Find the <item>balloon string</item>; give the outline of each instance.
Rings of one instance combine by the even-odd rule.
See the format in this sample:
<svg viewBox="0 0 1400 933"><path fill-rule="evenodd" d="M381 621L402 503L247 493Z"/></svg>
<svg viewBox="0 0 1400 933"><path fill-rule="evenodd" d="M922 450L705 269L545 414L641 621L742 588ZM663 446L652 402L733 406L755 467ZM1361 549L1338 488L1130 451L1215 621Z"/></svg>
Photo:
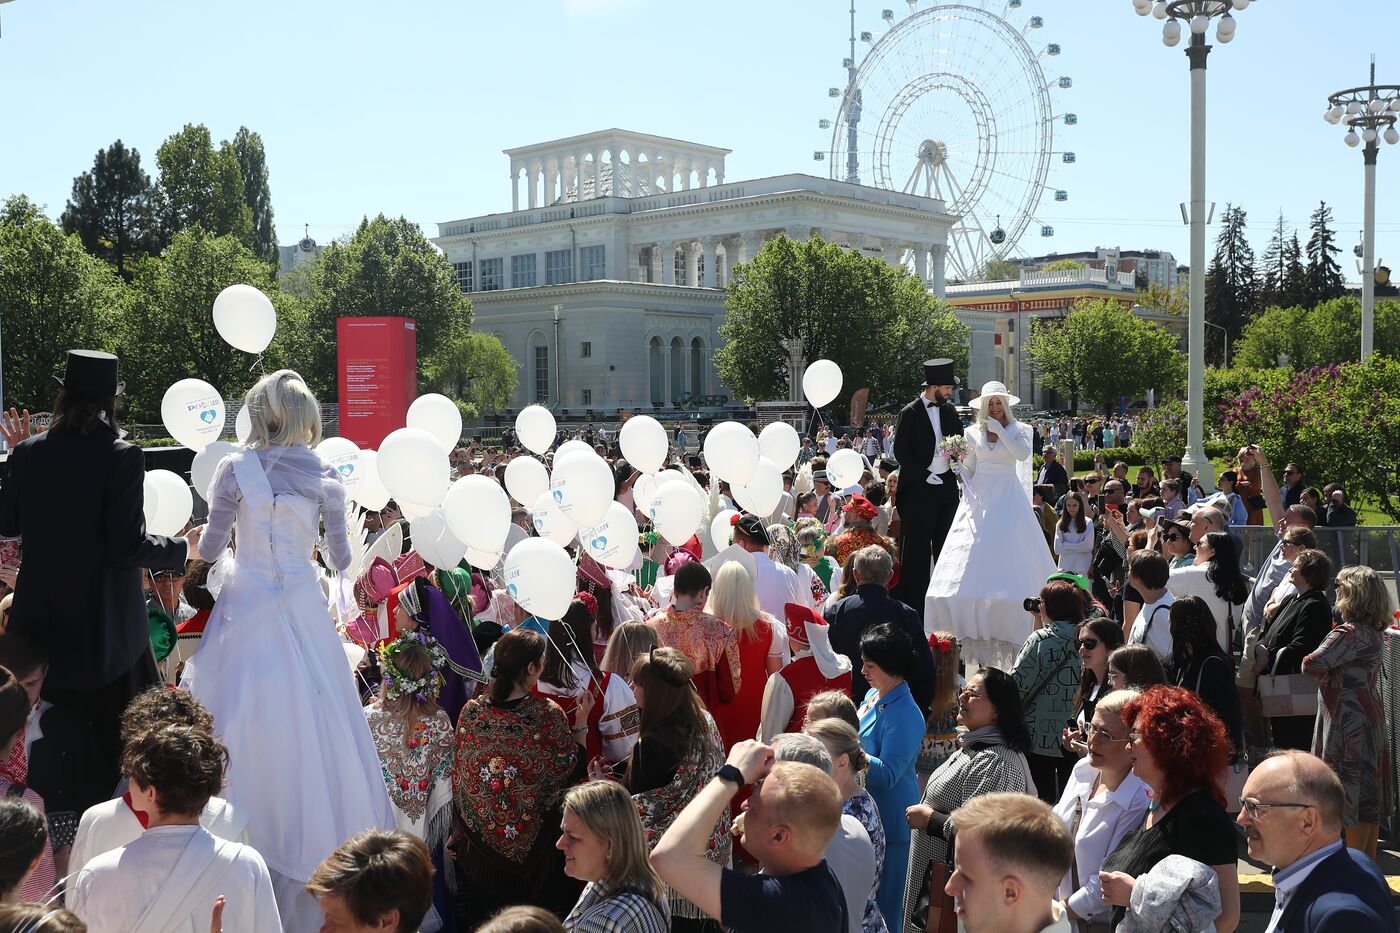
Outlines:
<svg viewBox="0 0 1400 933"><path fill-rule="evenodd" d="M264 355L259 353L249 368L250 372L256 369L261 375L266 375L264 363Z"/></svg>

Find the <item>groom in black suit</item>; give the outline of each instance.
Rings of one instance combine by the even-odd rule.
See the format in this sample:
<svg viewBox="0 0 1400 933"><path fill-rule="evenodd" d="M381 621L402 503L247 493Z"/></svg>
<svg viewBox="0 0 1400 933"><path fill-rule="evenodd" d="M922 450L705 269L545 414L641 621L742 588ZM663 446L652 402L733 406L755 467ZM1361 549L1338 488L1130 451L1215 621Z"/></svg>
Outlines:
<svg viewBox="0 0 1400 933"><path fill-rule="evenodd" d="M900 582L892 594L922 615L932 562L937 560L959 504L959 489L950 464L938 450L943 438L964 433L962 424L950 400L959 382L952 359L936 359L923 362L924 380L922 395L902 409L898 417L894 449L900 468L895 504L901 521Z"/></svg>

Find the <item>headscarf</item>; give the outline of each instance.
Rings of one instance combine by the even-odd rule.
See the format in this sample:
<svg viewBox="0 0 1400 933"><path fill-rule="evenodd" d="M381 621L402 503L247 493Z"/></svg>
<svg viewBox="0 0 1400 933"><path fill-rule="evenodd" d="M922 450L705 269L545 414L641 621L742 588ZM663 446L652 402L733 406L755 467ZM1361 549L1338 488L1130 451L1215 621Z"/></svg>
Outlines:
<svg viewBox="0 0 1400 933"><path fill-rule="evenodd" d="M793 532L784 524L772 524L767 529L770 540L769 552L772 559L781 564L795 571L800 561L797 542Z"/></svg>

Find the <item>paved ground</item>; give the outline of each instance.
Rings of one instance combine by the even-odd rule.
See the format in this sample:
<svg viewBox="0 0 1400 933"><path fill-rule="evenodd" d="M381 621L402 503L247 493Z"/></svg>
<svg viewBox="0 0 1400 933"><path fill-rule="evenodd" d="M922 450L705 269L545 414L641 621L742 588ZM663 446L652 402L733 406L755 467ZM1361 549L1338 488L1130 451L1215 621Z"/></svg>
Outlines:
<svg viewBox="0 0 1400 933"><path fill-rule="evenodd" d="M1238 871L1241 884L1241 903L1242 917L1237 933L1262 933L1266 928L1274 906L1274 901L1269 867L1253 861L1248 857L1241 830L1239 845ZM1377 860L1378 865L1389 881L1392 891L1400 896L1400 842L1382 838Z"/></svg>

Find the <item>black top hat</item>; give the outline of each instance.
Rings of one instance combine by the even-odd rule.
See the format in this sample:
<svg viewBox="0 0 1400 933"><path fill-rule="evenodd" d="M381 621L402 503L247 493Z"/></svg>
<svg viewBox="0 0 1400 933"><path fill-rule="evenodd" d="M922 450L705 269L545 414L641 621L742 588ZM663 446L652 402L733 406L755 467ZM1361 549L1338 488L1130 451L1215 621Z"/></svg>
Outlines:
<svg viewBox="0 0 1400 933"><path fill-rule="evenodd" d="M746 514L735 523L737 529L750 539L766 546L771 543L768 532L760 517L750 514Z"/></svg>
<svg viewBox="0 0 1400 933"><path fill-rule="evenodd" d="M924 377L924 388L933 385L949 385L956 386L960 385L960 381L954 372L954 361L946 358L923 361Z"/></svg>
<svg viewBox="0 0 1400 933"><path fill-rule="evenodd" d="M118 381L118 359L115 355L100 351L79 349L68 351L64 378L56 380L66 391L86 393L101 396L116 396L124 393L124 383Z"/></svg>

